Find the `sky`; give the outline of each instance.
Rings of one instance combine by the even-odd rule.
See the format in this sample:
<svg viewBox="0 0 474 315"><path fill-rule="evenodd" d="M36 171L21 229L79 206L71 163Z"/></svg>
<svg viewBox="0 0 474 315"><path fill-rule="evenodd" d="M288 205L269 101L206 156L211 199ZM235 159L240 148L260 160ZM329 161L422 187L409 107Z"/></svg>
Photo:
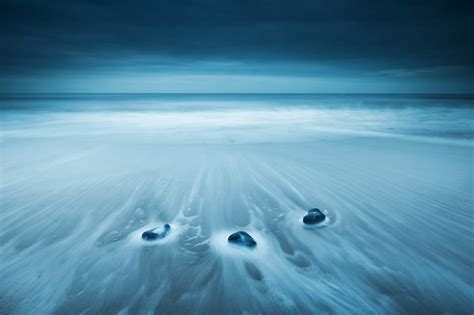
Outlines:
<svg viewBox="0 0 474 315"><path fill-rule="evenodd" d="M376 1L260 0L144 1L77 1L1 0L0 5L0 92L9 93L243 93L474 93L474 1Z"/></svg>

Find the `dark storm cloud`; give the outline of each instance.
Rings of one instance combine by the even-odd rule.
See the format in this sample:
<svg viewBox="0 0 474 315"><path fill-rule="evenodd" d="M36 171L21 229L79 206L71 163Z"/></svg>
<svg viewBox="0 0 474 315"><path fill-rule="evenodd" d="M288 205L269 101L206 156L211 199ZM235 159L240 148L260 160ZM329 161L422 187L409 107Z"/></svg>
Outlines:
<svg viewBox="0 0 474 315"><path fill-rule="evenodd" d="M26 1L2 1L0 14L2 49L0 53L0 65L5 75L18 75L46 71L85 71L116 68L125 69L138 68L142 71L206 71L210 72L241 71L251 73L288 73L308 75L326 66L349 72L352 68L385 75L444 69L465 74L473 65L474 46L472 39L474 24L472 17L473 8L472 2L440 1L217 1Z"/></svg>

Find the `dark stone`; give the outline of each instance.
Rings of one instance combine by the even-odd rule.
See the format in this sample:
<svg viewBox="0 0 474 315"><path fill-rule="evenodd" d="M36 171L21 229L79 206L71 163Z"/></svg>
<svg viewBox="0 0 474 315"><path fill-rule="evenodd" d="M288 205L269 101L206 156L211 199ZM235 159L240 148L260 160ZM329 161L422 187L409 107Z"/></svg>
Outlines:
<svg viewBox="0 0 474 315"><path fill-rule="evenodd" d="M228 242L238 245L249 247L251 248L256 246L257 244L255 240L247 233L243 231L239 231L232 234L228 237Z"/></svg>
<svg viewBox="0 0 474 315"><path fill-rule="evenodd" d="M170 229L171 228L169 224L164 224L163 227L163 231L161 232L155 232L156 229L158 229L158 227L145 231L142 235L142 239L149 241L154 240L162 239L166 237L169 233Z"/></svg>
<svg viewBox="0 0 474 315"><path fill-rule="evenodd" d="M316 224L320 223L324 221L326 217L319 209L315 208L313 208L308 211L307 215L304 216L303 221L306 224Z"/></svg>

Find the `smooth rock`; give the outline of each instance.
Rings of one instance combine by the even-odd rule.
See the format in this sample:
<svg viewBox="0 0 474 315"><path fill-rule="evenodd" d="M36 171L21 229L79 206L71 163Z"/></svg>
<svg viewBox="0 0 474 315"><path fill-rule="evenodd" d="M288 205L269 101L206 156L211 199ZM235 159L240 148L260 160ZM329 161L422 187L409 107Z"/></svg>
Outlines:
<svg viewBox="0 0 474 315"><path fill-rule="evenodd" d="M156 229L158 229L158 227L145 231L142 235L142 239L149 241L161 239L165 238L169 233L170 229L171 228L169 224L164 224L163 227L163 231L161 232L155 232Z"/></svg>
<svg viewBox="0 0 474 315"><path fill-rule="evenodd" d="M239 231L232 234L228 237L228 242L238 245L249 247L251 248L256 246L257 244L255 240L246 232L242 231Z"/></svg>
<svg viewBox="0 0 474 315"><path fill-rule="evenodd" d="M304 215L303 222L306 224L316 224L320 223L324 221L326 217L319 209L315 208L312 209L311 208L305 216Z"/></svg>

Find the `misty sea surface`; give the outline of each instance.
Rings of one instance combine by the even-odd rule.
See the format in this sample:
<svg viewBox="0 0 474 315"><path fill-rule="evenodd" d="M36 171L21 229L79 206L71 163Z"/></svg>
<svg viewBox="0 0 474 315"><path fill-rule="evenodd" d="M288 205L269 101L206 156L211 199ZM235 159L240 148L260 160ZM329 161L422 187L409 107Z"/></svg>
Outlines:
<svg viewBox="0 0 474 315"><path fill-rule="evenodd" d="M0 314L151 314L335 314L398 314L471 314L474 310L474 98L470 96L437 95L165 94L5 94L0 96ZM230 245L226 237L239 230L248 232L258 244L253 249ZM169 235L151 243L140 238L144 231L170 223ZM310 227L302 221L309 208L320 208L327 216L323 223Z"/></svg>

